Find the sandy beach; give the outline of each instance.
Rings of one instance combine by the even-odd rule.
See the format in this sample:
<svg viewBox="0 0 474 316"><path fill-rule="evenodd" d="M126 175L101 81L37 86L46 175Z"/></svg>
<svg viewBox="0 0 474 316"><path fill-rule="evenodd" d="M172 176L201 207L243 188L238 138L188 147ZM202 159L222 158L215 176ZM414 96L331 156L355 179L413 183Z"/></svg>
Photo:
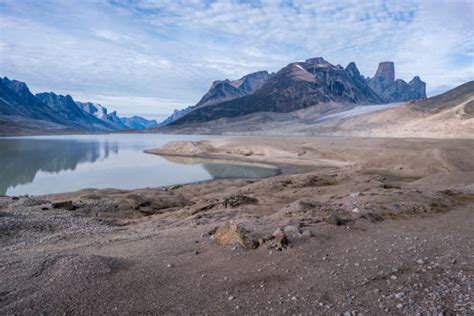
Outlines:
<svg viewBox="0 0 474 316"><path fill-rule="evenodd" d="M386 313L395 315L434 312L466 314L474 311L472 292L474 281L472 228L474 224L474 139L417 139L310 137L233 137L194 142L174 142L146 152L161 155L167 159L184 161L190 157L206 159L227 159L275 166L281 170L281 175L263 179L224 179L192 184L134 190L88 189L75 192L41 196L0 197L1 234L0 239L0 314L72 313L91 314L113 313L118 314L293 314L309 315L359 313L368 315ZM230 239L236 244L223 245Z"/></svg>

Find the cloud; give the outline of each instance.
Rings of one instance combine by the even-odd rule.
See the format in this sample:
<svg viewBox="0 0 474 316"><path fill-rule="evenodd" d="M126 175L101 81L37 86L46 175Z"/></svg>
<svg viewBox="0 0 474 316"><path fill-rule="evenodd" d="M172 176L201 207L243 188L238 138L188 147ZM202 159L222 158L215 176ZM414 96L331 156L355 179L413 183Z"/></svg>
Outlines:
<svg viewBox="0 0 474 316"><path fill-rule="evenodd" d="M73 1L55 0L35 1L0 0L0 66L3 74L25 81L36 90L64 91L94 101L94 97L105 96L109 107L129 112L156 107L155 113L170 112L173 107L183 107L197 102L213 80L239 77L247 73L264 69L275 71L293 61L319 56L343 65L355 60L363 75L373 75L380 60L395 60L398 76L408 81L415 75L420 75L428 84L428 93L433 94L474 78L473 56L474 52L474 4L471 0L434 1L422 0L388 1L325 0L317 1L296 0L290 1L262 0L145 0Z"/></svg>

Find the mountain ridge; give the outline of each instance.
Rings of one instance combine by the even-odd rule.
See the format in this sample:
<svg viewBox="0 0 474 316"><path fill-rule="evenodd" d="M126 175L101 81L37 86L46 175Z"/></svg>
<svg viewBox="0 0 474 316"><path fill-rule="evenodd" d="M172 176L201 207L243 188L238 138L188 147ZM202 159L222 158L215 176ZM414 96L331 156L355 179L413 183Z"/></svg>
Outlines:
<svg viewBox="0 0 474 316"><path fill-rule="evenodd" d="M77 102L69 95L64 96L53 92L47 92L32 94L26 83L16 80L11 80L4 76L0 81L0 115L1 119L0 134L8 135L23 134L78 132L109 132L128 129L152 128L159 126L155 120L149 120L136 116L129 118L120 118L116 111L109 113L107 109L99 104L88 102Z"/></svg>
<svg viewBox="0 0 474 316"><path fill-rule="evenodd" d="M255 112L290 112L316 105L324 112L329 111L337 107L344 109L357 104L379 104L392 102L426 98L425 84L417 75L409 84L399 79L395 80L395 72L393 62L381 62L374 78L363 78L354 62L349 63L345 69L339 65L333 65L320 56L303 61L290 63L275 74L269 74L265 71L250 74L234 81L228 80L214 81L209 90L197 104L182 110L178 110L161 122L160 126L185 124L208 121L225 117L233 117L245 115ZM268 75L252 93L246 95L236 88L241 80L253 74L264 73ZM393 83L382 86L378 92L371 86L370 82L377 82L379 76ZM389 89L388 97L381 93L385 89Z"/></svg>
<svg viewBox="0 0 474 316"><path fill-rule="evenodd" d="M185 113L174 113L175 119L169 119L167 124L176 125L210 121L225 117L235 117L257 112L277 112L286 113L318 105L322 113L338 108L343 110L355 105L378 104L426 98L425 84L417 75L409 84L400 79L395 80L394 62L381 62L374 78L363 78L354 62L349 63L346 68L331 64L322 57L308 58L303 62L293 62L282 68L276 73L269 76L250 94L245 95L235 87L235 81L226 80L213 82L210 89L198 103ZM222 92L231 98L223 98L215 91ZM376 85L379 81L383 84Z"/></svg>

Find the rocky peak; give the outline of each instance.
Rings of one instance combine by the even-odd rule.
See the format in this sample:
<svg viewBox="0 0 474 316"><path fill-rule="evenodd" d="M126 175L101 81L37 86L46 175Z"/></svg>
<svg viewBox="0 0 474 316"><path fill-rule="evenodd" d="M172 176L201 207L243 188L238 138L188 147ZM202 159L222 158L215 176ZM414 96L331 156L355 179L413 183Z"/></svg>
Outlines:
<svg viewBox="0 0 474 316"><path fill-rule="evenodd" d="M378 79L378 80L388 84L395 81L395 74L394 63L390 61L385 61L387 62L380 62L378 68L374 77L374 79Z"/></svg>
<svg viewBox="0 0 474 316"><path fill-rule="evenodd" d="M374 92L378 94L385 103L400 102L422 99L426 98L426 84L417 75L408 83L401 79L395 79L395 70L393 62L381 62L374 77L365 79L367 83Z"/></svg>
<svg viewBox="0 0 474 316"><path fill-rule="evenodd" d="M22 82L15 80L10 80L6 77L5 77L2 79L4 84L11 90L17 93L22 95L26 94L30 94L30 92L27 86L24 82Z"/></svg>
<svg viewBox="0 0 474 316"><path fill-rule="evenodd" d="M345 69L350 75L355 76L360 76L360 73L355 63L354 62L350 62L346 67Z"/></svg>
<svg viewBox="0 0 474 316"><path fill-rule="evenodd" d="M230 100L250 94L254 92L262 86L271 76L267 71L261 71L249 74L237 80L232 80L227 79L214 81L209 90L195 106L205 106L221 102Z"/></svg>
<svg viewBox="0 0 474 316"><path fill-rule="evenodd" d="M332 65L322 57L314 57L316 58L312 58L305 60L305 63L316 65Z"/></svg>
<svg viewBox="0 0 474 316"><path fill-rule="evenodd" d="M239 88L248 94L248 93L252 93L261 87L271 76L267 71L260 71L258 72L252 73L245 76L240 79L241 83L240 82Z"/></svg>

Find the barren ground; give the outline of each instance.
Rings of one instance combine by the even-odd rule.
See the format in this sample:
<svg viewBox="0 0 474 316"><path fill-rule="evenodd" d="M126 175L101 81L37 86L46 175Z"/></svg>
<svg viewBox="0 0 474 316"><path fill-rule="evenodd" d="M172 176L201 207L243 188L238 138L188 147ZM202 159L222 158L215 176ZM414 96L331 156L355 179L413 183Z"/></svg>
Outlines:
<svg viewBox="0 0 474 316"><path fill-rule="evenodd" d="M137 314L295 314L312 315L345 313L366 314L410 314L434 312L473 314L474 258L472 231L474 224L474 140L327 138L252 137L222 139L192 143L172 143L151 152L175 159L194 157L228 159L274 164L282 168L282 175L264 179L231 179L162 188L127 191L110 189L100 190L89 189L76 192L44 196L0 197L0 314ZM230 220L248 230L250 238L260 239L261 246L252 250L236 245L218 246L212 236L214 228L225 224ZM284 230L290 245L279 252L268 236L279 228Z"/></svg>

